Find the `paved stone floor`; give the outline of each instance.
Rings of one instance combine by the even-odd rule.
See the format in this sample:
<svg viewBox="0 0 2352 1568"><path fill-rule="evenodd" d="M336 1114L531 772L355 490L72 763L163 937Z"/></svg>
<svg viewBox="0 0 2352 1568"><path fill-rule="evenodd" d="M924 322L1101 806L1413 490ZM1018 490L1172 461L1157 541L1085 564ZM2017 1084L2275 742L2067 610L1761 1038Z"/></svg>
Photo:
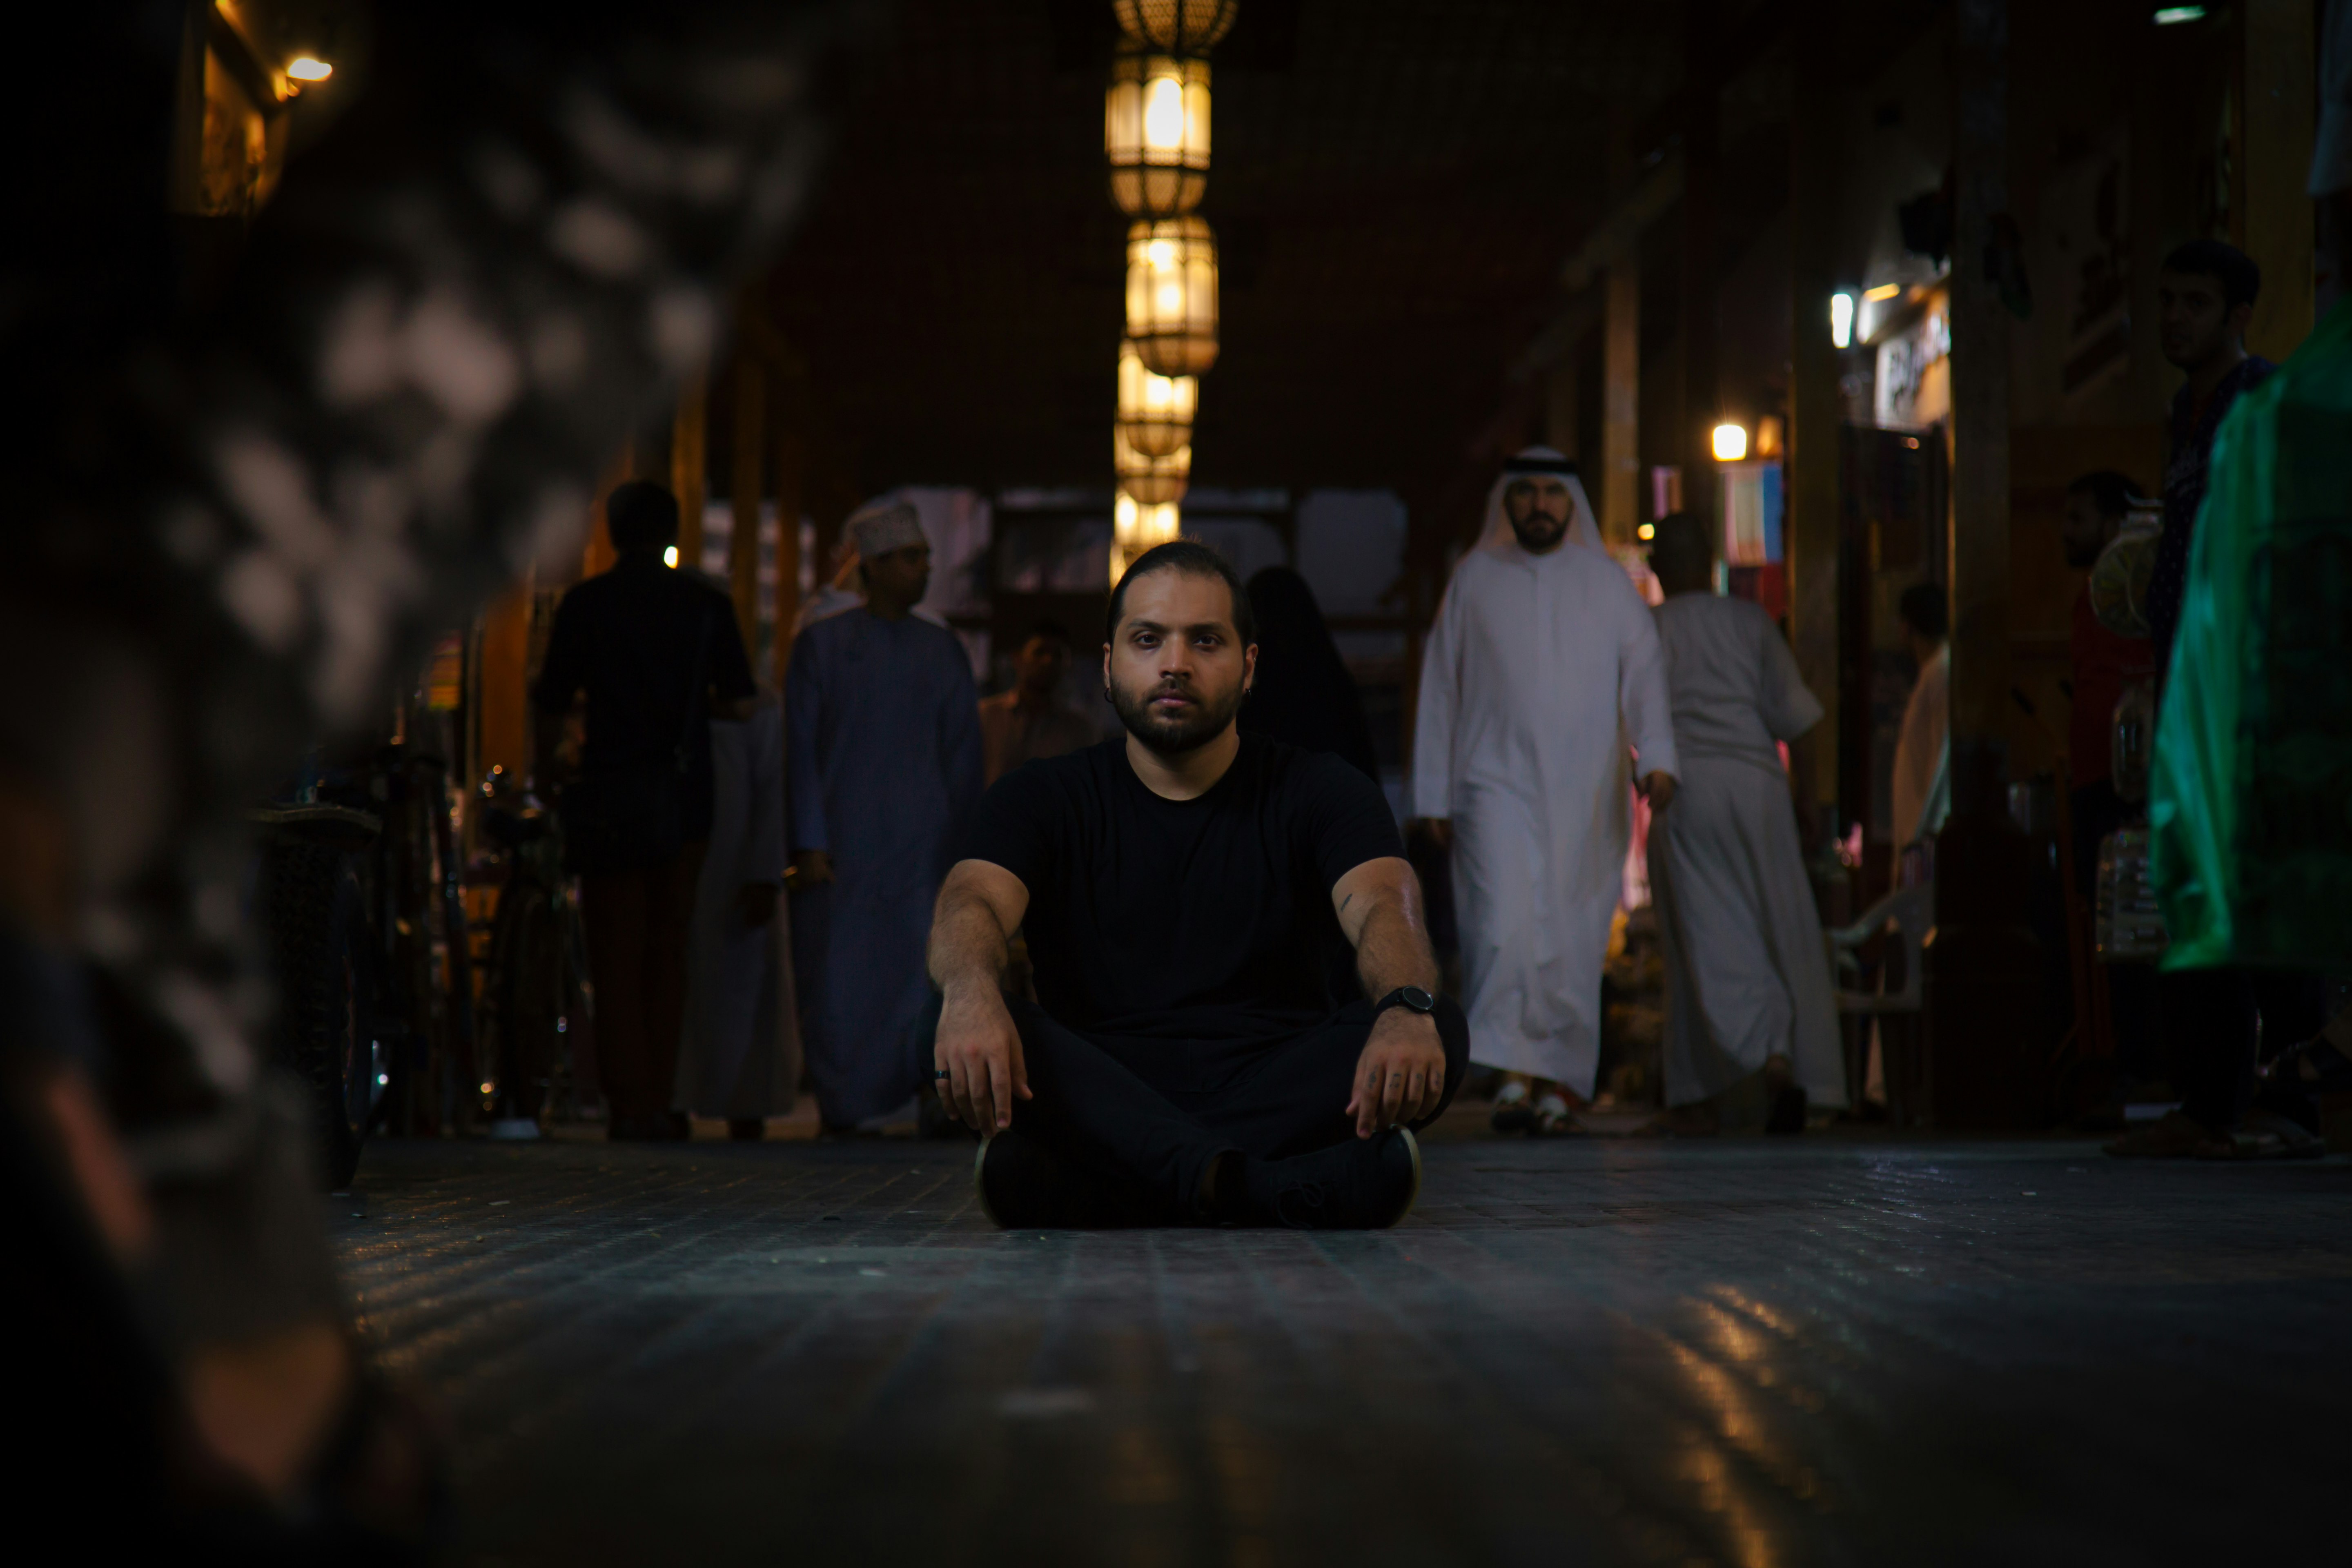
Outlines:
<svg viewBox="0 0 2352 1568"><path fill-rule="evenodd" d="M1860 1142L1821 1138L1703 1145L1435 1140L1423 1207L1388 1234L995 1232L970 1199L968 1145L379 1143L335 1220L366 1331L443 1406L454 1435L468 1561L486 1563L2081 1563L2352 1562L2352 1163L2241 1167L2122 1165L2077 1142Z"/></svg>

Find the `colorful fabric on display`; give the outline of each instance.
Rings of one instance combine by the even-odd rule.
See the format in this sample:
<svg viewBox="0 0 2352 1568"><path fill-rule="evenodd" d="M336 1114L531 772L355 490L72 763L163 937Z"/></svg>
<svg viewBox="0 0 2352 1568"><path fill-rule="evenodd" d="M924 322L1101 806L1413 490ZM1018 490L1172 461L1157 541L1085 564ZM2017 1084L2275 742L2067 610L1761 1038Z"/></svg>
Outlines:
<svg viewBox="0 0 2352 1568"><path fill-rule="evenodd" d="M2209 489L2196 531L2158 730L2150 802L2155 882L2171 939L2166 969L2238 965L2333 969L2352 948L2352 315L2339 305L2278 371L2242 396L2214 438Z"/></svg>

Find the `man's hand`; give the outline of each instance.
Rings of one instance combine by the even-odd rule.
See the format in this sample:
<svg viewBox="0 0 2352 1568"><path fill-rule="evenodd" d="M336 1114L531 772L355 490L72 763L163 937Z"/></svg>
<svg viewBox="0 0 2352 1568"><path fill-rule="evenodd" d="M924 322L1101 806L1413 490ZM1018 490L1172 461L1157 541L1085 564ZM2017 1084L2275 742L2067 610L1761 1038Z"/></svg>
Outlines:
<svg viewBox="0 0 2352 1568"><path fill-rule="evenodd" d="M790 863L795 884L802 889L833 883L835 879L834 868L828 852L822 850L802 850L792 855Z"/></svg>
<svg viewBox="0 0 2352 1568"><path fill-rule="evenodd" d="M1381 1129L1417 1120L1436 1110L1443 1099L1446 1071L1445 1057L1434 1018L1398 1005L1381 1012L1376 1019L1357 1067L1353 1096L1345 1111L1356 1119L1358 1138L1369 1138Z"/></svg>
<svg viewBox="0 0 2352 1568"><path fill-rule="evenodd" d="M1662 771L1652 771L1641 779L1639 786L1653 813L1661 813L1670 805L1676 793L1677 782L1675 775Z"/></svg>
<svg viewBox="0 0 2352 1568"><path fill-rule="evenodd" d="M996 987L954 988L946 994L935 1042L936 1086L945 1107L959 1120L984 1134L1010 1127L1013 1099L1032 1100L1019 1034Z"/></svg>
<svg viewBox="0 0 2352 1568"><path fill-rule="evenodd" d="M745 882L739 889L738 910L746 928L757 929L767 925L774 917L780 888L774 882Z"/></svg>
<svg viewBox="0 0 2352 1568"><path fill-rule="evenodd" d="M1450 818L1439 817L1423 817L1413 819L1414 823L1425 830L1431 839L1441 851L1450 852L1453 840L1453 830Z"/></svg>

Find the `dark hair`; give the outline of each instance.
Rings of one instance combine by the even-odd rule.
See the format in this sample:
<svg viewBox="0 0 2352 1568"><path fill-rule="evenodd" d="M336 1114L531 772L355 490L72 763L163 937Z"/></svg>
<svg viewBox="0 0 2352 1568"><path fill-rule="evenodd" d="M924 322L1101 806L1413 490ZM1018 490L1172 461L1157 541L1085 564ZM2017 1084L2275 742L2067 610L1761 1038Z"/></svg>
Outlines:
<svg viewBox="0 0 2352 1568"><path fill-rule="evenodd" d="M2189 241L2173 249L2165 258L2159 270L2215 279L2221 285L2226 310L2254 303L2259 292L2262 276L2257 263L2237 248L2218 239L2203 238Z"/></svg>
<svg viewBox="0 0 2352 1568"><path fill-rule="evenodd" d="M1661 557L1676 566L1686 564L1702 568L1711 563L1714 552L1713 542L1702 520L1691 512L1676 510L1658 519L1654 525L1654 538L1649 554L1654 567Z"/></svg>
<svg viewBox="0 0 2352 1568"><path fill-rule="evenodd" d="M1234 569L1216 551L1193 541L1177 540L1153 547L1129 565L1111 593L1106 618L1106 642L1115 641L1128 586L1139 577L1157 571L1171 570L1198 576L1216 576L1228 587L1235 630L1244 647L1256 643L1256 628L1251 601Z"/></svg>
<svg viewBox="0 0 2352 1568"><path fill-rule="evenodd" d="M1020 646L1024 648L1031 643L1040 639L1060 642L1066 646L1072 643L1071 634L1065 626L1050 618L1042 618L1032 623Z"/></svg>
<svg viewBox="0 0 2352 1568"><path fill-rule="evenodd" d="M667 489L650 480L632 480L616 487L605 502L606 531L616 552L659 551L678 538L680 525L678 502Z"/></svg>
<svg viewBox="0 0 2352 1568"><path fill-rule="evenodd" d="M1905 590L1898 602L1898 613L1902 620L1922 636L1937 640L1946 637L1948 627L1948 616L1946 595L1941 585L1931 583L1918 583Z"/></svg>
<svg viewBox="0 0 2352 1568"><path fill-rule="evenodd" d="M2099 470L2082 475L2071 481L2067 488L2068 493L2087 495L2104 517L2119 518L2126 514L2136 502L2144 501L2147 498L2139 486L2127 476L2114 470Z"/></svg>

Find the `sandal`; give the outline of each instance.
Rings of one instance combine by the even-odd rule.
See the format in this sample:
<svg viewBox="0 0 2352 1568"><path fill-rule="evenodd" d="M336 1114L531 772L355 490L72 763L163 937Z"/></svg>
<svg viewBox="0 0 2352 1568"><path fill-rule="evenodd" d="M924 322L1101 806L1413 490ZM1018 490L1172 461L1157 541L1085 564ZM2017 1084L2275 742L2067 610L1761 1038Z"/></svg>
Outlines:
<svg viewBox="0 0 2352 1568"><path fill-rule="evenodd" d="M2287 1047L2264 1068L2265 1075L2274 1083L2290 1084L2314 1094L2331 1094L2352 1091L2352 1060L2323 1034Z"/></svg>
<svg viewBox="0 0 2352 1568"><path fill-rule="evenodd" d="M1495 1098L1490 1114L1490 1129L1498 1133L1513 1133L1529 1131L1535 1120L1535 1112L1531 1104L1528 1086L1523 1081L1513 1081L1506 1084Z"/></svg>
<svg viewBox="0 0 2352 1568"><path fill-rule="evenodd" d="M1535 1102L1529 1135L1539 1138L1587 1135L1588 1130L1575 1120L1565 1099L1557 1093L1547 1093Z"/></svg>
<svg viewBox="0 0 2352 1568"><path fill-rule="evenodd" d="M2126 1158L2183 1158L2197 1152L2203 1146L2213 1142L2212 1136L2201 1123L2175 1109L2156 1121L2105 1143L2104 1152L2110 1156Z"/></svg>
<svg viewBox="0 0 2352 1568"><path fill-rule="evenodd" d="M2270 1161L2321 1158L2326 1152L2326 1142L2293 1120L2271 1110L2253 1110L2225 1133L2200 1145L2192 1152L2200 1160Z"/></svg>

